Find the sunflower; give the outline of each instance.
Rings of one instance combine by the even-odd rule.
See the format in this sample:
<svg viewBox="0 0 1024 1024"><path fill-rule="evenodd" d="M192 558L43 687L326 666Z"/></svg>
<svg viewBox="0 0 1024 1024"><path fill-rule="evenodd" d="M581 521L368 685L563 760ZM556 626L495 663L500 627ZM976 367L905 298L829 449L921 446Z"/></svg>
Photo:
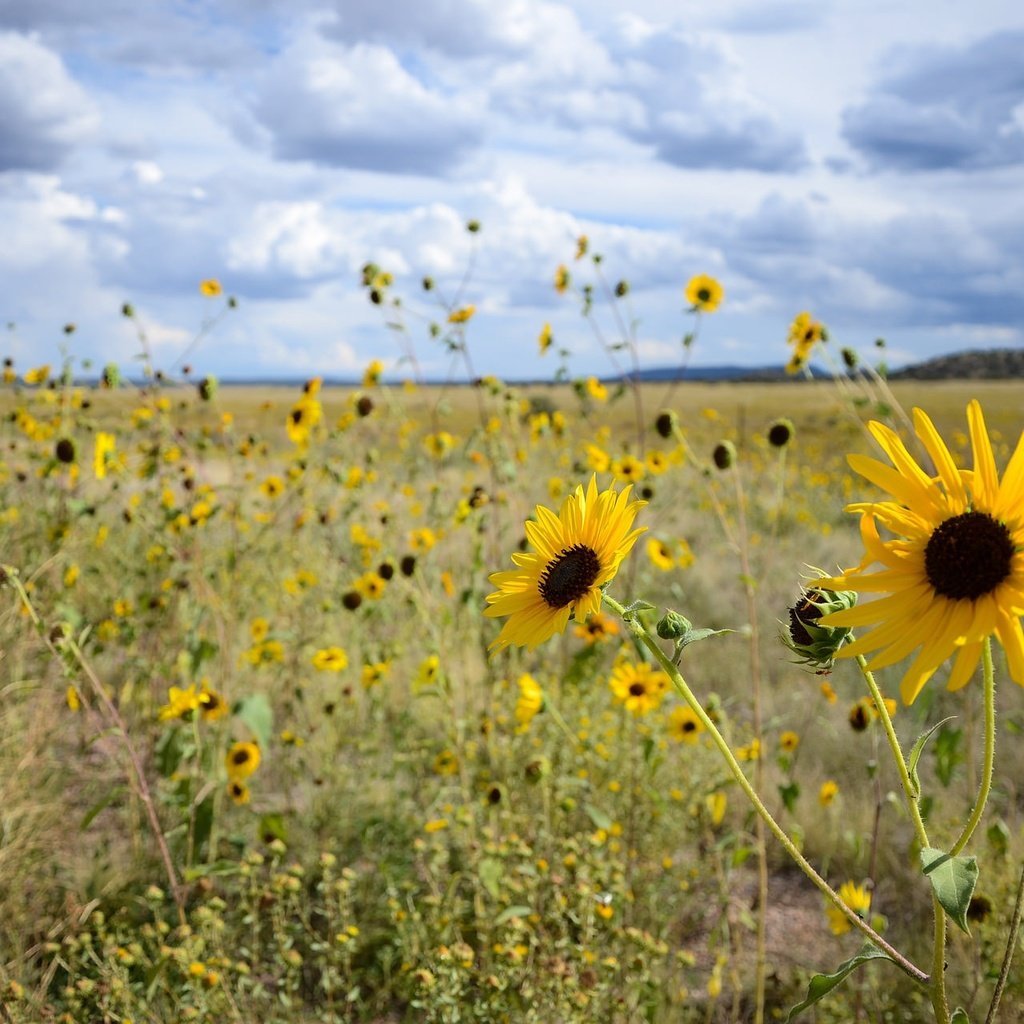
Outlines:
<svg viewBox="0 0 1024 1024"><path fill-rule="evenodd" d="M710 313L715 311L721 303L724 295L724 291L721 285L716 279L702 273L690 279L685 290L685 296L694 311Z"/></svg>
<svg viewBox="0 0 1024 1024"><path fill-rule="evenodd" d="M615 697L631 713L638 716L643 715L658 707L670 684L668 676L663 672L652 670L651 665L645 661L635 666L627 662L621 664L614 669L609 680L609 685Z"/></svg>
<svg viewBox="0 0 1024 1024"><path fill-rule="evenodd" d="M557 516L544 506L536 506L536 519L525 524L526 535L534 551L511 555L516 569L491 574L490 580L499 589L487 597L488 608L483 613L489 617L509 617L490 649L498 650L513 644L533 649L556 633L564 631L572 614L579 623L601 608L601 588L611 580L643 529L631 529L635 516L645 502L630 500L631 486L617 494L613 486L599 493L594 475L585 493L582 485L565 499Z"/></svg>
<svg viewBox="0 0 1024 1024"><path fill-rule="evenodd" d="M1024 686L1024 639L1019 618L1024 611L1024 437L1023 433L1000 483L981 407L975 399L967 407L974 471L958 470L945 444L924 412L914 409L914 430L938 471L934 478L921 469L892 429L873 421L869 428L895 468L868 457L853 454L847 458L853 470L892 495L895 500L852 504L847 510L861 513L861 533L866 552L861 564L830 581L852 591L888 594L880 599L824 616L820 621L829 626L874 627L838 653L840 658L878 651L868 664L871 669L892 665L920 647L901 684L902 700L909 705L943 662L956 654L947 687L954 691L965 685L974 673L986 639L994 634L1005 649L1011 678ZM896 537L887 541L880 536L879 524ZM866 572L875 561L884 566L879 572Z"/></svg>

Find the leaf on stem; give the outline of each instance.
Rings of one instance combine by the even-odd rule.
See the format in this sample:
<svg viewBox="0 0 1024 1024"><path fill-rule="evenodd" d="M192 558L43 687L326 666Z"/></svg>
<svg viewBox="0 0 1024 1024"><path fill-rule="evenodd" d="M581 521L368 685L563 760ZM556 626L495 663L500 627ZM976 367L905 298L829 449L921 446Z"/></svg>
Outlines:
<svg viewBox="0 0 1024 1024"><path fill-rule="evenodd" d="M975 856L954 856L936 848L925 847L920 853L923 871L929 879L936 897L948 916L967 934L971 934L967 923L966 914L978 877L979 872Z"/></svg>
<svg viewBox="0 0 1024 1024"><path fill-rule="evenodd" d="M850 974L860 966L872 960L881 959L896 962L884 952L868 942L858 954L841 964L833 974L814 974L809 984L806 998L791 1009L786 1020L786 1024L794 1020L799 1013L808 1008L834 989Z"/></svg>

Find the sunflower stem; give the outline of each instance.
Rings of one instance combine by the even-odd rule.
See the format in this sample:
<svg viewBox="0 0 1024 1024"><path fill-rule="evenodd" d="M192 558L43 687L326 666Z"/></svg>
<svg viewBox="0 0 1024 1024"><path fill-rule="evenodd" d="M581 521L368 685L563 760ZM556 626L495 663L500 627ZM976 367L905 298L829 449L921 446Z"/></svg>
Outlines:
<svg viewBox="0 0 1024 1024"><path fill-rule="evenodd" d="M888 741L901 781L917 839L922 848L930 846L928 835L920 812L919 797L910 775L909 769L882 694L863 656L858 654L856 660L869 689Z"/></svg>
<svg viewBox="0 0 1024 1024"><path fill-rule="evenodd" d="M726 762L734 778L755 810L792 859L810 880L853 926L916 981L930 987L931 978L880 936L872 927L845 904L838 894L804 857L767 808L747 778L726 740L689 687L679 670L665 654L656 640L638 619L624 617L626 609L605 592L602 599L614 612L622 617L633 634L649 649L671 680L675 689L699 719Z"/></svg>
<svg viewBox="0 0 1024 1024"><path fill-rule="evenodd" d="M951 855L956 856L966 847L983 815L991 787L993 776L995 741L995 689L994 670L990 637L985 637L982 650L985 721L985 739L984 760L981 783L973 810L960 836L951 848Z"/></svg>

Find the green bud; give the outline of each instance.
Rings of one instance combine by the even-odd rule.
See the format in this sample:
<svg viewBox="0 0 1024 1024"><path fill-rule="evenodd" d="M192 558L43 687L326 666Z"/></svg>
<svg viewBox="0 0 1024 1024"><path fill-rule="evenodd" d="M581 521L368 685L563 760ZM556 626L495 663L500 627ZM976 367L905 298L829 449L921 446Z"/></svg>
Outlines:
<svg viewBox="0 0 1024 1024"><path fill-rule="evenodd" d="M669 609L657 624L656 629L658 636L663 639L670 640L678 639L692 630L692 624L687 618Z"/></svg>

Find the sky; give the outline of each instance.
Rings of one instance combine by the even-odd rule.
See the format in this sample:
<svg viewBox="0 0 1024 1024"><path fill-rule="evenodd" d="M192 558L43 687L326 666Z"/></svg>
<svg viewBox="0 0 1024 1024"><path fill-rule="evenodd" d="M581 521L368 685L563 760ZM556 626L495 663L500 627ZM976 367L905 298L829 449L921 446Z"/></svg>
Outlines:
<svg viewBox="0 0 1024 1024"><path fill-rule="evenodd" d="M965 349L1020 346L1024 326L1024 14L1010 2L943 0L634 0L0 0L0 324L7 324L1 351L20 368L70 358L137 372L142 329L156 366L231 377L358 377L370 359L381 359L395 379L417 372L435 380L468 372L428 330L446 302L477 307L464 335L475 373L518 379L551 376L558 356L539 356L537 337L547 322L573 376L613 373L609 347L631 332L642 367L678 365L683 336L695 326L683 292L692 275L711 273L726 290L721 309L701 318L692 365L780 365L790 320L805 309L828 326L833 343L870 355L884 336L891 367ZM589 260L574 261L580 234L601 257L603 281L631 286L613 310L598 286L592 320L582 317L580 294L552 287L557 266L567 264L575 284L600 283ZM359 272L369 260L393 274L405 334L388 327L397 311L369 303ZM225 297L203 297L199 281L222 281Z"/></svg>

